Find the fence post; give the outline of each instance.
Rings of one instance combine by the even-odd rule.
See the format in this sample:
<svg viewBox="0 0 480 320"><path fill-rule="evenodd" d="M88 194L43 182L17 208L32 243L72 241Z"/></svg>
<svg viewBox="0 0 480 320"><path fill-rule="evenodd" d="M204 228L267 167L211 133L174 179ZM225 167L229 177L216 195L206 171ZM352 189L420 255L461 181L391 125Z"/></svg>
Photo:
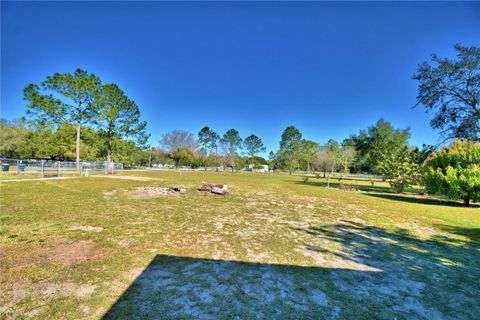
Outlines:
<svg viewBox="0 0 480 320"><path fill-rule="evenodd" d="M44 178L44 160L41 160L41 177Z"/></svg>
<svg viewBox="0 0 480 320"><path fill-rule="evenodd" d="M57 165L57 177L60 177L60 163L58 160Z"/></svg>
<svg viewBox="0 0 480 320"><path fill-rule="evenodd" d="M93 175L95 175L96 167L96 163L94 160L93 165Z"/></svg>
<svg viewBox="0 0 480 320"><path fill-rule="evenodd" d="M17 167L17 174L20 174L20 168L19 170L20 160L18 160L16 161Z"/></svg>

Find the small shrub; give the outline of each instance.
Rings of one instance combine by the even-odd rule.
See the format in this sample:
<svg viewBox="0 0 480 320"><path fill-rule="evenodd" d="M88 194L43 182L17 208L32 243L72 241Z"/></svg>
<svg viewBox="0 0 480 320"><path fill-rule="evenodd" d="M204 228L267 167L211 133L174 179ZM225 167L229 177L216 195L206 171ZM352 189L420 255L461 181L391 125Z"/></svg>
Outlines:
<svg viewBox="0 0 480 320"><path fill-rule="evenodd" d="M318 179L322 178L321 177L320 173L316 172L315 174L315 178Z"/></svg>
<svg viewBox="0 0 480 320"><path fill-rule="evenodd" d="M304 183L308 183L309 180L309 176L303 176L302 179Z"/></svg>

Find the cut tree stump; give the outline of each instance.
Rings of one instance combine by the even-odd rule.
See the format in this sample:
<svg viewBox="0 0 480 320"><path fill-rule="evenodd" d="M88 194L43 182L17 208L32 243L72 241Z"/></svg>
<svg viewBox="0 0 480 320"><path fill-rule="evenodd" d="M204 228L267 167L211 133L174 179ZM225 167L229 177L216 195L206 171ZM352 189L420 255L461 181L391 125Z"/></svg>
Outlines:
<svg viewBox="0 0 480 320"><path fill-rule="evenodd" d="M201 191L208 191L215 194L223 195L227 193L228 191L228 186L225 184L212 184L204 182L202 182L201 185L198 190Z"/></svg>

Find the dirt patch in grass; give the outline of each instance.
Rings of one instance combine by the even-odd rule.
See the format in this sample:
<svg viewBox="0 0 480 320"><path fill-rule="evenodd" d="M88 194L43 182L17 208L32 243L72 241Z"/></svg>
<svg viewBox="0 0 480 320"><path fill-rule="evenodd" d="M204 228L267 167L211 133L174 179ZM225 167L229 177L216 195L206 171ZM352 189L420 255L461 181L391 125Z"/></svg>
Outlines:
<svg viewBox="0 0 480 320"><path fill-rule="evenodd" d="M72 296L72 295L77 297L82 298L92 295L95 291L97 287L96 285L85 284L79 285L72 282L54 283L45 282L37 285L35 291L43 295L50 296Z"/></svg>
<svg viewBox="0 0 480 320"><path fill-rule="evenodd" d="M90 177L101 178L121 179L124 180L143 181L155 181L162 180L164 179L146 177L138 176L131 176L113 175L95 175Z"/></svg>
<svg viewBox="0 0 480 320"><path fill-rule="evenodd" d="M126 192L129 190L110 190L112 191L107 191L103 192L103 196L106 198L114 196L119 193L122 192Z"/></svg>
<svg viewBox="0 0 480 320"><path fill-rule="evenodd" d="M88 226L84 226L74 225L69 228L69 230L79 231L94 232L102 232L103 230L103 228L102 227Z"/></svg>
<svg viewBox="0 0 480 320"><path fill-rule="evenodd" d="M173 188L148 187L147 187L142 187L128 193L129 198L148 198L166 196L178 196L186 193L186 189L182 188L173 187Z"/></svg>
<svg viewBox="0 0 480 320"><path fill-rule="evenodd" d="M97 260L104 258L107 254L106 250L99 248L91 241L82 240L77 242L71 243L66 243L60 244L51 249L47 256L50 261L58 262L68 266L78 263Z"/></svg>

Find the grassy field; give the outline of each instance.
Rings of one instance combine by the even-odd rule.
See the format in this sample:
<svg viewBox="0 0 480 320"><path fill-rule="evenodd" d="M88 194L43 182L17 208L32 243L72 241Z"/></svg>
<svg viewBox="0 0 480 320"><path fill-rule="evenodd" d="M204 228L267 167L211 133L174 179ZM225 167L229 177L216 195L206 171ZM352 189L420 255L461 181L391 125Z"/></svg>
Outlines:
<svg viewBox="0 0 480 320"><path fill-rule="evenodd" d="M413 194L399 195L391 193L385 184L358 182L362 192L339 191L334 180L330 189L324 188L324 181L313 178L304 184L298 176L189 172L125 172L118 179L95 177L55 180L1 183L0 232L0 318L71 319L435 319L477 319L480 312L480 208L446 205L438 200ZM184 195L150 197L134 197L136 188L182 186L188 189ZM230 193L223 197L196 191L201 181L229 184Z"/></svg>

